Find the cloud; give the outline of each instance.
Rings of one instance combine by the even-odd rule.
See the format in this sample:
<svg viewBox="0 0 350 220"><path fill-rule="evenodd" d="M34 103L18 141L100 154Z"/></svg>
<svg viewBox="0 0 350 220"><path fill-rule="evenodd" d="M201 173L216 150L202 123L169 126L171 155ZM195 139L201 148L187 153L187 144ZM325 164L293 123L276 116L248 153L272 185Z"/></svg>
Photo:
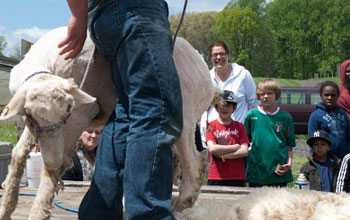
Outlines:
<svg viewBox="0 0 350 220"><path fill-rule="evenodd" d="M194 12L213 11L221 11L226 5L229 1L230 0L188 0L186 12ZM177 14L181 12L182 12L183 7L184 3L184 0L166 0L168 4L169 8L170 14Z"/></svg>
<svg viewBox="0 0 350 220"><path fill-rule="evenodd" d="M37 41L41 36L50 30L51 29L41 29L37 27L33 27L29 29L28 28L24 29L19 29L14 31L13 34L16 39L24 39L33 42Z"/></svg>
<svg viewBox="0 0 350 220"><path fill-rule="evenodd" d="M12 30L3 26L0 26L0 36L4 36L5 38L7 43L7 47L6 47L4 52L5 56L9 56L15 52L15 47L18 47L20 44L22 39L29 41L34 43L35 42L44 34L50 30L51 29L41 29L37 27L28 28L22 29Z"/></svg>

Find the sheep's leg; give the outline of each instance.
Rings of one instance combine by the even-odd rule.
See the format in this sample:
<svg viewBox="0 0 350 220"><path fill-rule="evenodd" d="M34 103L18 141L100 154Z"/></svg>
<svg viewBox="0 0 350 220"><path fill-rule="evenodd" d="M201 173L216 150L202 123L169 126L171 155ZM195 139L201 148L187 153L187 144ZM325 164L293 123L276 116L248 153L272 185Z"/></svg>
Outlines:
<svg viewBox="0 0 350 220"><path fill-rule="evenodd" d="M24 131L20 138L20 139L15 148L12 149L11 163L8 169L8 173L6 178L2 185L5 190L2 198L1 199L0 220L11 220L11 215L14 211L16 207L18 200L19 190L19 186L24 169L25 163L32 146L33 146L34 140L27 127L25 127Z"/></svg>
<svg viewBox="0 0 350 220"><path fill-rule="evenodd" d="M177 149L173 152L177 153L180 160L181 172L181 183L179 189L179 197L173 201L173 211L180 211L186 208L193 206L200 192L200 188L202 183L205 172L206 164L207 151L198 152L195 145L194 138L195 128L194 130L194 126L190 131L183 131L182 135L179 141L175 144Z"/></svg>
<svg viewBox="0 0 350 220"><path fill-rule="evenodd" d="M62 172L62 168L57 169L55 170L51 170L47 169L44 164L43 169L41 175L41 179L40 183L34 203L31 209L29 219L32 220L46 220L50 219L51 210L53 206L53 202L54 194L58 192L59 189L58 184Z"/></svg>

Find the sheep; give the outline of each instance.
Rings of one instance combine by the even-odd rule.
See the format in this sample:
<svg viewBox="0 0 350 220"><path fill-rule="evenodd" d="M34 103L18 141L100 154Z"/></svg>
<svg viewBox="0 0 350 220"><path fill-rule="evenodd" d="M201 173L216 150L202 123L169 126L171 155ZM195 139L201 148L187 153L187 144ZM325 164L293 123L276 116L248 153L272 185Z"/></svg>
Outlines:
<svg viewBox="0 0 350 220"><path fill-rule="evenodd" d="M264 220L350 220L350 211L349 207L350 201L350 196L346 194L338 194L313 191L301 190L294 188L282 188L264 187L255 189L248 196L236 201L232 204L221 204L212 200L198 204L191 208L188 208L176 213L178 220Z"/></svg>
<svg viewBox="0 0 350 220"><path fill-rule="evenodd" d="M25 128L18 143L12 152L12 157L8 175L2 185L6 189L1 201L0 220L8 220L15 209L18 199L19 184L23 171L24 163L35 143L39 144L42 154L44 163L38 192L29 215L29 219L36 220L49 219L54 193L63 187L61 177L65 171L72 166L73 147L81 132L88 127L102 127L106 122L113 109L117 97L111 79L110 65L95 48L91 40L87 38L82 51L75 59L65 61L58 53L57 43L66 35L66 26L48 32L35 43L22 61L12 69L10 79L10 92L14 95L0 116L0 120L5 120L16 115L22 115L25 123ZM184 126L182 134L180 138L173 147L173 152L178 158L181 169L181 180L178 197L173 199L173 210L181 210L193 205L199 193L205 169L206 151L197 152L194 141L195 126L201 115L209 106L216 91L210 80L208 67L202 58L186 40L178 37L174 50L174 60L179 76L182 93Z"/></svg>

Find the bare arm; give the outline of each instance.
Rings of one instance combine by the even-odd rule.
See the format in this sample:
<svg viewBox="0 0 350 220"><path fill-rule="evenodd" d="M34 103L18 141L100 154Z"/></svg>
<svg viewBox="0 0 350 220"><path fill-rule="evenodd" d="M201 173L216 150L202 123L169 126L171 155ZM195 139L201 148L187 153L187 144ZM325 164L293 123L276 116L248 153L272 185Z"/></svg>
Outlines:
<svg viewBox="0 0 350 220"><path fill-rule="evenodd" d="M64 55L64 59L70 59L75 57L79 54L83 47L87 34L87 21L88 15L87 4L87 0L67 0L72 15L68 23L67 28L67 34L66 38L61 41L57 46L62 49L59 52L60 55Z"/></svg>
<svg viewBox="0 0 350 220"><path fill-rule="evenodd" d="M238 144L228 145L224 145L216 144L216 143L212 141L208 141L208 144L207 142L209 153L217 157L221 157L221 155L226 154L228 153L237 151L240 147L240 145Z"/></svg>
<svg viewBox="0 0 350 220"><path fill-rule="evenodd" d="M276 174L281 176L284 175L291 169L292 165L292 156L293 154L292 147L288 147L288 152L287 163L282 165L280 169L276 168L275 172Z"/></svg>
<svg viewBox="0 0 350 220"><path fill-rule="evenodd" d="M229 152L231 153L224 154L224 158L227 159L235 159L244 157L248 156L248 144L244 143L242 144L241 144L238 150L234 152Z"/></svg>

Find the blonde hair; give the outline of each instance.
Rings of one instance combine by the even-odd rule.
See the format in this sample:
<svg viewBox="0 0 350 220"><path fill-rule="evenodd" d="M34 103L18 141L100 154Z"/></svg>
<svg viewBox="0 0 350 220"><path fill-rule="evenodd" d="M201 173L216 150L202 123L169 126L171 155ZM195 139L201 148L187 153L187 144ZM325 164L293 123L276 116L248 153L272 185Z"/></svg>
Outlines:
<svg viewBox="0 0 350 220"><path fill-rule="evenodd" d="M260 99L260 95L264 93L266 90L271 91L275 93L276 99L277 100L280 98L281 94L281 88L279 84L276 80L272 79L266 79L258 83L256 93L257 99Z"/></svg>

